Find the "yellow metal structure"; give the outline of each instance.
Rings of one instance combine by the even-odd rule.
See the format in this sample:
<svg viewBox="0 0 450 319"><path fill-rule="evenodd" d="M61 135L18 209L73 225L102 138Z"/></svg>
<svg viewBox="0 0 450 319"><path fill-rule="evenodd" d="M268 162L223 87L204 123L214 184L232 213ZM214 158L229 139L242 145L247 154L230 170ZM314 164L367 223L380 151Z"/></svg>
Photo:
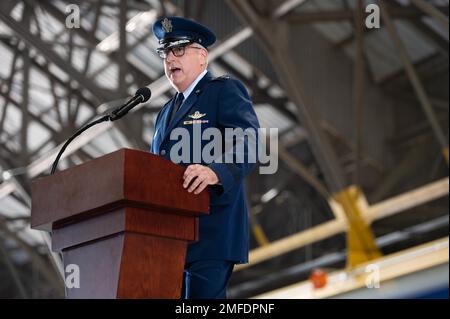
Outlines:
<svg viewBox="0 0 450 319"><path fill-rule="evenodd" d="M347 231L347 220L346 215L340 204L333 198L328 201L336 217L335 219L280 239L275 240L266 246L256 248L250 251L249 256L249 264L244 264L236 265L233 271L239 271L255 265L275 257L291 252L295 250L331 237ZM447 177L429 184L385 200L369 206L362 195L358 203L364 213L363 217L368 224L411 209L449 195L449 178Z"/></svg>
<svg viewBox="0 0 450 319"><path fill-rule="evenodd" d="M347 268L353 268L365 262L376 259L382 256L382 254L376 244L374 236L368 223L363 219L364 211L367 207L365 199L361 190L355 186L350 186L350 187L334 195L334 197L341 205L346 215L348 224L347 239L347 248L348 252L347 263Z"/></svg>
<svg viewBox="0 0 450 319"><path fill-rule="evenodd" d="M260 224L255 223L255 224L252 225L252 232L255 238L259 245L260 246L266 246L270 243L269 242Z"/></svg>
<svg viewBox="0 0 450 319"><path fill-rule="evenodd" d="M426 269L436 269L437 266L448 264L449 260L449 238L446 237L441 239L401 251L360 265L351 271L343 270L338 270L328 274L328 283L326 287L319 289L314 289L309 280L274 290L254 297L257 299L314 299L333 298L342 294L361 289L372 291L373 298L384 298L384 294L399 289L398 284L395 280L404 277L408 275L417 274ZM380 289L370 289L372 287Z"/></svg>

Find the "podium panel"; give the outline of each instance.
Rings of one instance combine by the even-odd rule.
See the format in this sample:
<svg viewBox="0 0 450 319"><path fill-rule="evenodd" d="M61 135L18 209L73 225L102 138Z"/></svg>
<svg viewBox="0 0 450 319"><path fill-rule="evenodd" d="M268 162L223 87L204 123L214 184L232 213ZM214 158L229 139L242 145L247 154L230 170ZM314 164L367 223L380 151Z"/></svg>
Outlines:
<svg viewBox="0 0 450 319"><path fill-rule="evenodd" d="M146 152L123 149L94 160L47 177L40 178L32 182L32 201L31 228L51 232L52 236L52 251L62 252L64 265L74 264L78 266L80 271L80 288L66 289L66 298L180 298L187 243L198 240L198 216L209 213L209 196L207 190L198 195L190 194L182 187L184 168L162 158Z"/></svg>

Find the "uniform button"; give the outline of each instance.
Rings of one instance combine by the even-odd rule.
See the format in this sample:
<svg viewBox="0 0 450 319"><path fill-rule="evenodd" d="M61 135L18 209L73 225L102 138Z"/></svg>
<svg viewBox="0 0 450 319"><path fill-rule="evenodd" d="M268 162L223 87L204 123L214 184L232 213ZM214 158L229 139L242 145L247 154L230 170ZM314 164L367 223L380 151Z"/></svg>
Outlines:
<svg viewBox="0 0 450 319"><path fill-rule="evenodd" d="M161 150L160 153L160 155L165 156L166 154L166 150Z"/></svg>

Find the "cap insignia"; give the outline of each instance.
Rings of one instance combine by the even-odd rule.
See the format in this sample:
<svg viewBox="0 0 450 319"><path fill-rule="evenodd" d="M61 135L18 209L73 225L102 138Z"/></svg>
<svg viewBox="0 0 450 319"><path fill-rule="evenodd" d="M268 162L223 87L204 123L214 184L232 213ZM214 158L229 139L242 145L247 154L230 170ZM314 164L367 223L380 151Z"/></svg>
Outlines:
<svg viewBox="0 0 450 319"><path fill-rule="evenodd" d="M165 18L162 22L162 26L165 32L167 33L171 33L173 29L173 27L171 21L167 18Z"/></svg>

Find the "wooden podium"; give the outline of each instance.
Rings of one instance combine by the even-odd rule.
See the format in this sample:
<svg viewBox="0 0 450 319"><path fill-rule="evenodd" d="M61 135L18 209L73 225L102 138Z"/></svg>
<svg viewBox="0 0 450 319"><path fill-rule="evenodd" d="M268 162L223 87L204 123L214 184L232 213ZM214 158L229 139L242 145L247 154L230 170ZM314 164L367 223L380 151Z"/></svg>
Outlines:
<svg viewBox="0 0 450 319"><path fill-rule="evenodd" d="M147 152L124 149L115 152L48 177L40 178L32 182L32 201L31 228L52 232L52 250L63 254L64 266L74 264L79 266L80 274L80 288L66 288L66 298L180 298L187 243L198 240L198 216L209 212L209 196L207 190L198 195L190 194L182 187L184 168Z"/></svg>

